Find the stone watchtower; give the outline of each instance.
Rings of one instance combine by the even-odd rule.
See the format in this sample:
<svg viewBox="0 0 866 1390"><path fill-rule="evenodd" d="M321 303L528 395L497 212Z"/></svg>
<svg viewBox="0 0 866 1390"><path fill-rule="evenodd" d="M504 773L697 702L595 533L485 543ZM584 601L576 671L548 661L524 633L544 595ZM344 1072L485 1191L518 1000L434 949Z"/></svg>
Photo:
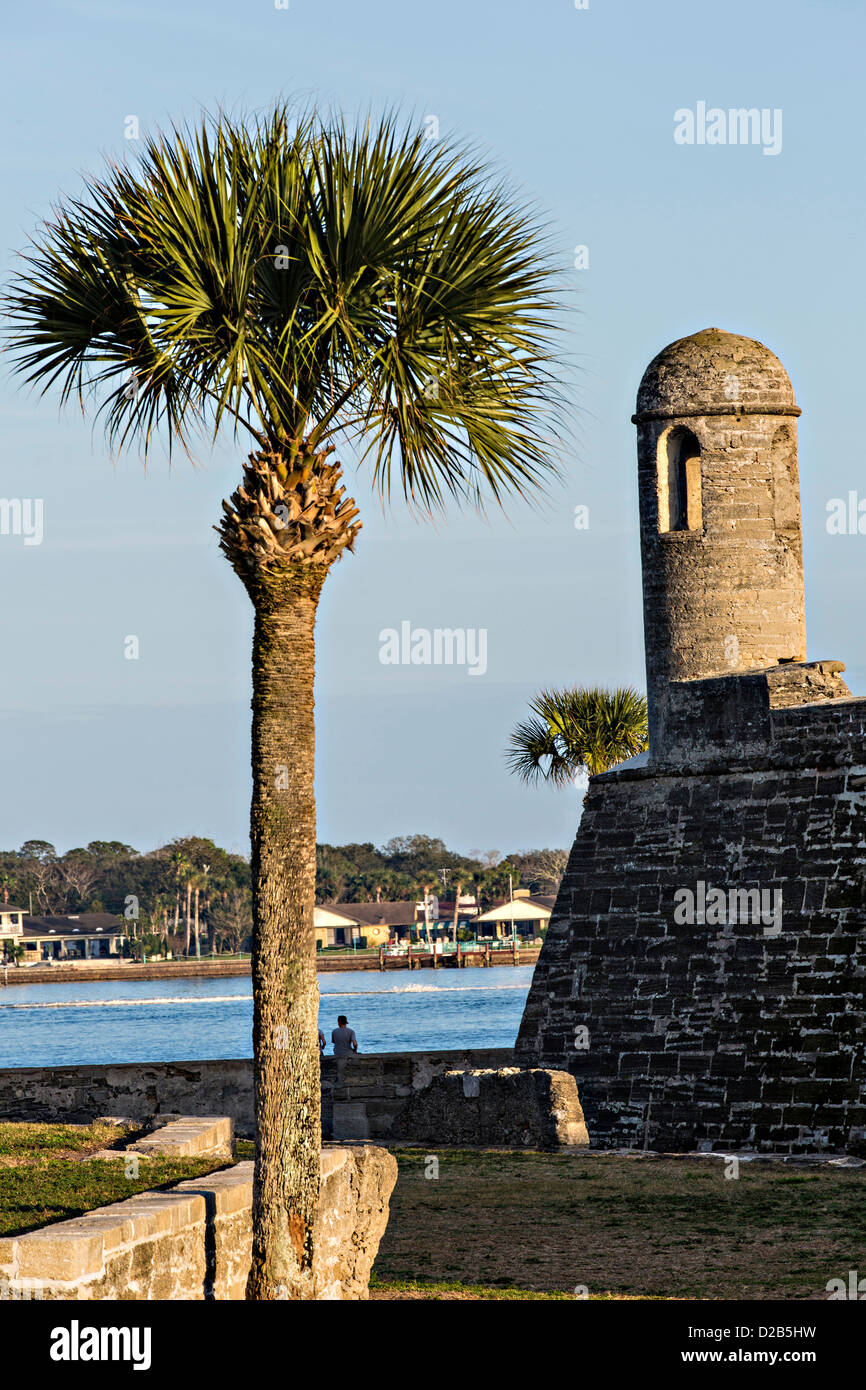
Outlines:
<svg viewBox="0 0 866 1390"><path fill-rule="evenodd" d="M805 613L796 422L800 413L788 375L774 354L758 342L712 328L670 344L648 366L638 389L636 415L647 679L651 747L662 739L668 683L722 675L806 660Z"/></svg>
<svg viewBox="0 0 866 1390"><path fill-rule="evenodd" d="M577 1078L591 1140L595 1145L687 1150L742 1148L771 1153L826 1151L866 1153L866 700L850 695L838 661L806 662L795 394L780 361L760 343L711 328L671 344L652 361L641 380L636 410L650 751L590 780L584 810L528 997L515 1049L520 1064L569 1069Z"/></svg>

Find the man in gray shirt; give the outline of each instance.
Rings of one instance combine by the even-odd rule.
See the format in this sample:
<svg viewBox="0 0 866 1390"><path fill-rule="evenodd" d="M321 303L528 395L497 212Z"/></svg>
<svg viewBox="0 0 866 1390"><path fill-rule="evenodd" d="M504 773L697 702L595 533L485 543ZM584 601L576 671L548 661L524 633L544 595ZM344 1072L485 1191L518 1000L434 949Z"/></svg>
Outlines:
<svg viewBox="0 0 866 1390"><path fill-rule="evenodd" d="M345 1057L358 1050L355 1032L347 1026L347 1017L341 1014L338 1018L338 1027L332 1031L331 1038L334 1048L334 1056L339 1057Z"/></svg>

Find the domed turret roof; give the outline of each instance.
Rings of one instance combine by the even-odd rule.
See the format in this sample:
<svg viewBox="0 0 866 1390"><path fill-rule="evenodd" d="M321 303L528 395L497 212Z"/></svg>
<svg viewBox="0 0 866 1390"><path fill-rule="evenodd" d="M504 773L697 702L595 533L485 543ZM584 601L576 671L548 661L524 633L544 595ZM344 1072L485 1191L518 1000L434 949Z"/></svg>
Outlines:
<svg viewBox="0 0 866 1390"><path fill-rule="evenodd" d="M714 328L710 328L671 343L656 356L646 369L638 389L635 422L649 418L670 418L708 414L770 414L799 415L791 382L779 359L761 342Z"/></svg>

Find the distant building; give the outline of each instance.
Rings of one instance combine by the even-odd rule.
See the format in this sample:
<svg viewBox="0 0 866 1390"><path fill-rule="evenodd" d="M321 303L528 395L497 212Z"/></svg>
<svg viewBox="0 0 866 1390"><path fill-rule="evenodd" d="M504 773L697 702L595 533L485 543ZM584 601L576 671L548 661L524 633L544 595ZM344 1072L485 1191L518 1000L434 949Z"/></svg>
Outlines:
<svg viewBox="0 0 866 1390"><path fill-rule="evenodd" d="M496 903L477 918L476 930L479 937L490 936L501 938L514 936L535 939L547 926L556 900L554 896L532 895L526 890L517 889L512 899L504 899Z"/></svg>
<svg viewBox="0 0 866 1390"><path fill-rule="evenodd" d="M26 965L52 960L116 959L121 955L125 923L122 917L106 913L84 913L68 916L32 916L23 909L10 904L0 904L0 955L12 956L7 945L24 947L22 963Z"/></svg>
<svg viewBox="0 0 866 1390"><path fill-rule="evenodd" d="M359 946L375 947L388 944L394 927L408 918L410 925L414 919L414 903L357 903L316 906L314 910L314 925L317 948Z"/></svg>
<svg viewBox="0 0 866 1390"><path fill-rule="evenodd" d="M505 911L508 900L497 901L491 910L479 916L475 899L462 895L459 901L434 898L435 914L427 924L423 902L399 901L331 904L316 906L314 920L317 948L360 946L362 942L369 947L429 939L452 940L456 905L458 929L466 929L480 937L498 938L512 935L512 914ZM515 935L533 937L547 923L556 898L529 894L526 890L515 890L513 915Z"/></svg>

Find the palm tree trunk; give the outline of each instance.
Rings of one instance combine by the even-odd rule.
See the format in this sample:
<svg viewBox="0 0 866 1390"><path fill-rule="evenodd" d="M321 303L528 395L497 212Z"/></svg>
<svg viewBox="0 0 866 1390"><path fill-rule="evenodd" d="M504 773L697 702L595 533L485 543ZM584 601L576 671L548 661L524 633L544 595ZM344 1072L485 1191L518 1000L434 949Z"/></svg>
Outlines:
<svg viewBox="0 0 866 1390"><path fill-rule="evenodd" d="M194 910L194 937L196 949L196 955L199 956L200 952L200 918L199 913L200 889L197 885L195 889Z"/></svg>
<svg viewBox="0 0 866 1390"><path fill-rule="evenodd" d="M255 1061L256 1161L253 1201L253 1252L246 1297L254 1299L312 1298L313 1228L318 1207L321 1145L317 982L313 923L316 871L316 831L314 789L314 630L316 610L327 566L296 561L279 569L260 570L247 586L254 603L251 848L253 900L252 976L254 1004L253 1040Z"/></svg>
<svg viewBox="0 0 866 1390"><path fill-rule="evenodd" d="M186 886L185 923L185 953L188 957L190 953L191 927L191 884L188 879Z"/></svg>

